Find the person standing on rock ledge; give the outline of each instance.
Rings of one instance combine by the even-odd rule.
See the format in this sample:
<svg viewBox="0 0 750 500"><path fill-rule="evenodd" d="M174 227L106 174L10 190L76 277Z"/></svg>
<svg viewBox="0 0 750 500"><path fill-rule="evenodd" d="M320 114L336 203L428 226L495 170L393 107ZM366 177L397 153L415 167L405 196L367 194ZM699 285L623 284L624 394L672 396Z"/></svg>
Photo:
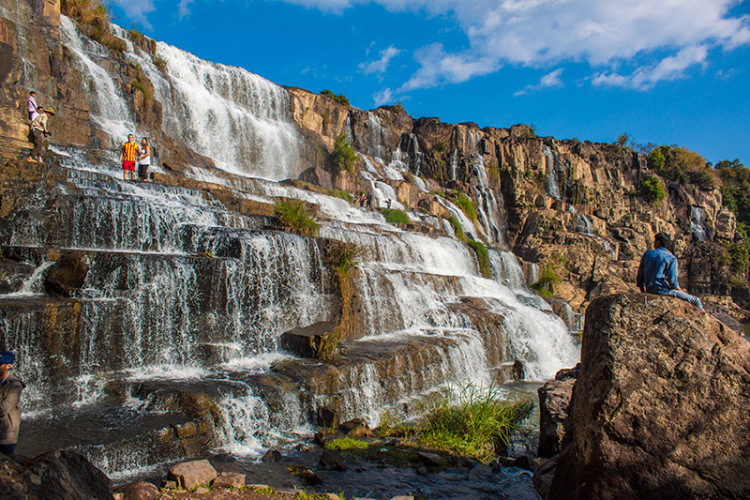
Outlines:
<svg viewBox="0 0 750 500"><path fill-rule="evenodd" d="M133 134L129 134L127 142L123 144L119 157L119 161L121 162L123 170L123 180L128 180L128 176L132 181L136 181L135 172L136 160L139 153L139 147L137 142L135 142Z"/></svg>
<svg viewBox="0 0 750 500"><path fill-rule="evenodd" d="M20 408L20 397L25 385L20 379L9 373L15 358L14 354L8 351L0 351L0 453L10 456L14 454L18 439L21 413Z"/></svg>
<svg viewBox="0 0 750 500"><path fill-rule="evenodd" d="M678 283L678 263L676 257L671 253L672 241L666 233L657 233L654 238L654 249L645 252L641 260L637 276L637 285L641 292L672 296L686 301L703 310L700 299L681 290Z"/></svg>

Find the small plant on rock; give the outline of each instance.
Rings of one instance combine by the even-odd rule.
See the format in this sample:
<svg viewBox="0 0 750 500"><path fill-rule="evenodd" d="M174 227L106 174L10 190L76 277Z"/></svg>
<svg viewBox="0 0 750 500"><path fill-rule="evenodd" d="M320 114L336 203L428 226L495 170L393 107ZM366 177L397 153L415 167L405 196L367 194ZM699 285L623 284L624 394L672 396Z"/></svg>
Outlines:
<svg viewBox="0 0 750 500"><path fill-rule="evenodd" d="M480 241L473 240L468 242L468 245L473 249L476 254L479 265L480 271L483 277L487 278L491 278L492 274L488 252L486 246Z"/></svg>
<svg viewBox="0 0 750 500"><path fill-rule="evenodd" d="M403 224L409 224L410 221L407 215L404 211L397 209L383 209L382 213L388 223Z"/></svg>
<svg viewBox="0 0 750 500"><path fill-rule="evenodd" d="M656 204L660 201L665 198L666 194L665 188L663 182L656 176L650 174L643 178L640 183L639 190L641 195L646 202L650 204Z"/></svg>
<svg viewBox="0 0 750 500"><path fill-rule="evenodd" d="M310 212L306 205L298 200L288 199L286 200L280 200L274 203L274 213L279 222L280 226L296 234L313 236L318 234L319 225Z"/></svg>
<svg viewBox="0 0 750 500"><path fill-rule="evenodd" d="M461 241L466 241L466 237L463 228L460 223L456 217L451 215L445 219L452 225L457 239Z"/></svg>
<svg viewBox="0 0 750 500"><path fill-rule="evenodd" d="M345 170L351 173L354 173L354 167L357 157L356 153L347 140L345 134L340 134L335 138L334 149L330 156L333 165L340 170Z"/></svg>

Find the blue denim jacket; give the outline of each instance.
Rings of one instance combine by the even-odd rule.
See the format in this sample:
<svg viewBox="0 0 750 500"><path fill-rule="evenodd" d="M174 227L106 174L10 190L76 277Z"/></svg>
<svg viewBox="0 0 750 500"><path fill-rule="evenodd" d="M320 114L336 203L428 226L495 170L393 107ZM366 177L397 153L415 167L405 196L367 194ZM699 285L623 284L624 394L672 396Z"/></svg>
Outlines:
<svg viewBox="0 0 750 500"><path fill-rule="evenodd" d="M653 293L664 294L678 287L678 266L676 257L664 248L657 248L647 251L642 257L638 272L637 281L637 287L644 288L648 292Z"/></svg>

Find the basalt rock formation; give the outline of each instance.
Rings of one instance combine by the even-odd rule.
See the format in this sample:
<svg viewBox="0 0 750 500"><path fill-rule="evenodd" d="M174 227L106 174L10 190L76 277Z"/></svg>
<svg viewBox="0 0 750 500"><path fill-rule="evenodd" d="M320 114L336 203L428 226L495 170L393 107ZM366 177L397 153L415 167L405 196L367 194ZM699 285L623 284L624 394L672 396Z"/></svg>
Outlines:
<svg viewBox="0 0 750 500"><path fill-rule="evenodd" d="M571 415L570 446L560 454L549 497L557 499L622 499L655 498L688 499L747 498L750 493L750 382L750 343L709 315L678 299L644 294L622 294L598 299L588 307L583 338L581 370L574 387L570 411Z"/></svg>

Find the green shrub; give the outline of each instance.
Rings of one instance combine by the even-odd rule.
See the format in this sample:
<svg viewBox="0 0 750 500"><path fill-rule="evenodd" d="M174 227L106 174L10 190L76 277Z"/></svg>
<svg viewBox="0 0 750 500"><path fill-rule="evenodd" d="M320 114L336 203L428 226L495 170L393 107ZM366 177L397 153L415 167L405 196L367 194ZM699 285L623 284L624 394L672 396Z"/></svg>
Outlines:
<svg viewBox="0 0 750 500"><path fill-rule="evenodd" d="M530 288L540 293L543 297L550 298L554 296L555 286L560 281L560 277L557 274L553 265L547 264L543 269L539 278L536 282L530 285Z"/></svg>
<svg viewBox="0 0 750 500"><path fill-rule="evenodd" d="M456 217L451 215L445 219L448 220L452 226L454 230L456 237L461 241L466 241L466 237L463 228L460 223Z"/></svg>
<svg viewBox="0 0 750 500"><path fill-rule="evenodd" d="M649 167L655 170L660 170L664 168L665 163L665 159L663 153L658 149L654 149L649 153L648 158L648 163Z"/></svg>
<svg viewBox="0 0 750 500"><path fill-rule="evenodd" d="M61 13L76 20L84 33L85 33L92 39L104 46L121 53L128 47L125 41L115 36L109 31L111 15L106 4L99 0L62 0L61 5Z"/></svg>
<svg viewBox="0 0 750 500"><path fill-rule="evenodd" d="M468 241L468 245L475 251L478 261L481 274L486 278L491 278L492 274L488 252L488 251L485 245L479 241L473 240L472 241Z"/></svg>
<svg viewBox="0 0 750 500"><path fill-rule="evenodd" d="M656 204L660 201L665 198L666 194L665 188L663 183L657 176L649 174L640 181L640 193L642 197L647 203Z"/></svg>
<svg viewBox="0 0 750 500"><path fill-rule="evenodd" d="M318 223L310 213L306 205L298 200L287 199L289 200L279 200L274 203L274 213L279 222L279 225L286 230L302 235L317 235L319 227Z"/></svg>
<svg viewBox="0 0 750 500"><path fill-rule="evenodd" d="M330 89L326 89L320 92L321 95L325 95L331 98L338 103L348 107L350 106L350 103L346 97L342 94L338 95L334 94Z"/></svg>
<svg viewBox="0 0 750 500"><path fill-rule="evenodd" d="M341 170L345 170L351 173L354 173L354 167L357 156L344 134L339 134L335 139L334 150L330 156L334 166Z"/></svg>
<svg viewBox="0 0 750 500"><path fill-rule="evenodd" d="M496 454L496 450L508 445L512 434L531 413L535 404L529 399L510 401L504 400L502 392L493 385L485 392L469 384L458 397L446 397L436 400L425 418L425 431L418 437L422 444L476 458L484 462L492 460Z"/></svg>
<svg viewBox="0 0 750 500"><path fill-rule="evenodd" d="M330 191L330 195L334 197L342 199L352 204L353 200L353 199L350 193L346 191L339 189L334 189Z"/></svg>
<svg viewBox="0 0 750 500"><path fill-rule="evenodd" d="M475 206L473 201L467 196L463 193L458 192L456 195L455 200L456 204L460 207L470 220L475 221L477 218L477 214Z"/></svg>
<svg viewBox="0 0 750 500"><path fill-rule="evenodd" d="M732 271L739 274L746 274L750 265L750 253L746 244L739 243L732 243L727 246L727 250L730 258Z"/></svg>
<svg viewBox="0 0 750 500"><path fill-rule="evenodd" d="M340 242L331 245L327 258L328 264L333 268L347 276L350 269L357 266L358 262L357 259L364 254L364 249L355 243L345 242Z"/></svg>
<svg viewBox="0 0 750 500"><path fill-rule="evenodd" d="M383 209L382 213L388 223L403 224L410 224L411 222L407 215L404 211L397 209Z"/></svg>

